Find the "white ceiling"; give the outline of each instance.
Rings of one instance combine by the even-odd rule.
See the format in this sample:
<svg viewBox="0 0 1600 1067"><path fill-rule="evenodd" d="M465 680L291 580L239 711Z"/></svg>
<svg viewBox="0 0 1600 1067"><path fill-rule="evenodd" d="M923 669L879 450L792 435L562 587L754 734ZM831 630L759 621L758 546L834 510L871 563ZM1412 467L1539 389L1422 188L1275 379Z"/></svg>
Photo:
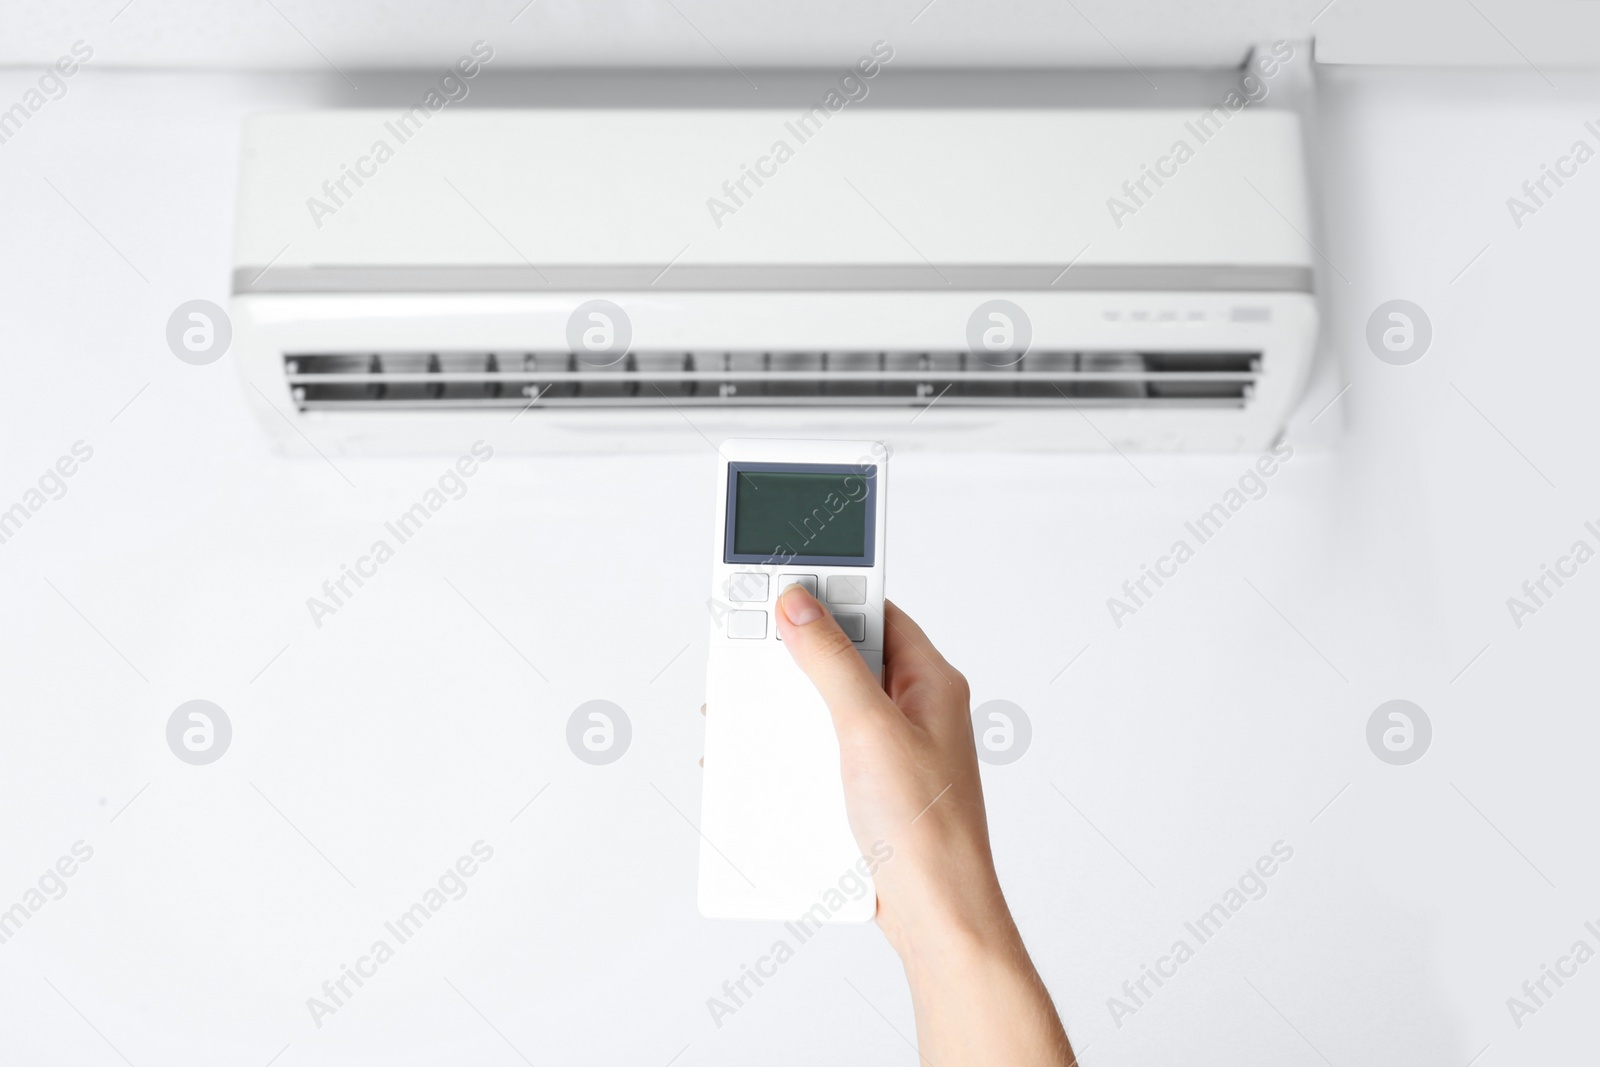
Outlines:
<svg viewBox="0 0 1600 1067"><path fill-rule="evenodd" d="M772 0L759 4L729 0L379 0L341 4L301 0L12 0L0 8L0 66L49 64L78 39L88 43L103 66L255 68L289 70L393 68L447 64L478 38L495 47L497 66L792 67L850 65L877 40L889 41L902 67L1104 67L1237 65L1252 42L1317 37L1320 59L1342 62L1582 63L1595 61L1600 43L1600 4L1547 0L1230 0L1200 4L1178 0L1020 0L1004 4L964 0Z"/></svg>
<svg viewBox="0 0 1600 1067"><path fill-rule="evenodd" d="M614 3L556 0L378 0L359 4L331 4L302 0L67 0L29 0L0 12L0 62L47 63L79 37L95 45L98 61L114 64L280 68L429 66L453 61L474 39L494 45L497 65L805 66L851 64L878 39L897 48L897 61L921 65L994 66L1123 65L1122 53L1152 64L1237 64L1253 38L1301 37L1321 1L1230 0L1200 12L1175 3L1128 5L1107 0L1032 0L1004 5L958 0L848 0L737 2L730 0L623 0Z"/></svg>

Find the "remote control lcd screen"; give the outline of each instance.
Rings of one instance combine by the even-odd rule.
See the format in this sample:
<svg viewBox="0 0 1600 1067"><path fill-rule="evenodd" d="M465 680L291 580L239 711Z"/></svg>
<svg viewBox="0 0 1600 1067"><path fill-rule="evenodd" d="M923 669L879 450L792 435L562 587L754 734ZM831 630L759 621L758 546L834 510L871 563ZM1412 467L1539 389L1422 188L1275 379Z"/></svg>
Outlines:
<svg viewBox="0 0 1600 1067"><path fill-rule="evenodd" d="M831 562L837 565L871 565L875 468L849 467L799 470L749 469L777 465L753 464L731 468L730 501L729 562Z"/></svg>

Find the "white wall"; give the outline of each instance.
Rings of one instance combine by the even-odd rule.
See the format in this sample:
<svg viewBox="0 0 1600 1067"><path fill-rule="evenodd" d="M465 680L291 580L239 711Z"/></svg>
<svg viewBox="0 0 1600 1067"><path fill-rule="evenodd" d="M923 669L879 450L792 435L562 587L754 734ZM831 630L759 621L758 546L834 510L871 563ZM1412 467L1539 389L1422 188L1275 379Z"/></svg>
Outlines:
<svg viewBox="0 0 1600 1067"><path fill-rule="evenodd" d="M133 75L88 70L0 150L7 255L0 257L0 504L9 505L80 438L95 455L0 554L0 907L11 905L79 838L95 855L0 951L0 1063L312 1064L482 1062L546 1062L723 1063L910 1062L911 1013L899 967L874 929L830 929L719 1030L704 1002L778 936L777 928L701 921L692 901L697 806L708 457L691 450L628 458L498 458L346 608L315 629L304 601L437 477L446 460L343 460L344 472L270 456L228 359L197 369L171 358L162 327L178 302L225 297L239 116L258 108L313 103L339 92L337 76ZM896 474L892 592L972 678L977 699L1013 699L1033 717L1035 745L1019 764L985 770L1001 875L1030 946L1088 1064L1407 1063L1545 1064L1591 1049L1600 964L1589 964L1518 1030L1504 1002L1597 921L1591 660L1600 571L1588 565L1518 630L1504 602L1600 517L1589 335L1600 164L1590 164L1518 230L1504 200L1581 136L1600 99L1594 75L1448 74L1342 71L1325 78L1318 135L1330 351L1351 387L1316 425L1343 424L1334 447L1306 447L1146 608L1116 629L1104 602L1240 475L1250 458L905 456ZM456 901L319 1030L304 1003L480 837L496 854ZM1294 859L1139 1012L1116 1028L1106 1004L1279 839ZM580 765L562 741L567 714L597 696L621 703L636 727L633 749L610 768ZM1368 313L1394 296L1416 300L1433 318L1433 350L1409 368L1380 364L1362 340ZM199 696L224 706L237 731L228 755L207 769L178 763L162 735L174 707ZM1368 715L1394 696L1421 703L1437 731L1429 754L1409 768L1380 764L1364 742ZM16 100L33 75L5 73L0 101Z"/></svg>

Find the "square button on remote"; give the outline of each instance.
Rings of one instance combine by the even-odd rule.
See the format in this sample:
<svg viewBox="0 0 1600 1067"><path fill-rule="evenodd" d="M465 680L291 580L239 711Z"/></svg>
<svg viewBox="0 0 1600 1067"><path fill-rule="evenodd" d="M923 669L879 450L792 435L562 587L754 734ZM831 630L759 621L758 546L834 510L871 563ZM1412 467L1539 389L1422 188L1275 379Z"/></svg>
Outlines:
<svg viewBox="0 0 1600 1067"><path fill-rule="evenodd" d="M778 583L780 594L791 585L798 584L804 586L813 597L818 596L817 576L808 574L781 574Z"/></svg>
<svg viewBox="0 0 1600 1067"><path fill-rule="evenodd" d="M766 611L746 610L735 610L729 613L727 621L727 633L730 638L739 639L764 639L767 631L767 615Z"/></svg>
<svg viewBox="0 0 1600 1067"><path fill-rule="evenodd" d="M729 601L735 603L763 603L767 601L769 589L769 576L762 572L740 571L729 577L727 589Z"/></svg>
<svg viewBox="0 0 1600 1067"><path fill-rule="evenodd" d="M831 603L840 604L866 604L867 580L864 576L842 575L835 575L828 578L826 600Z"/></svg>
<svg viewBox="0 0 1600 1067"><path fill-rule="evenodd" d="M835 613L835 618L841 628L853 642L860 642L865 640L865 615L855 613Z"/></svg>

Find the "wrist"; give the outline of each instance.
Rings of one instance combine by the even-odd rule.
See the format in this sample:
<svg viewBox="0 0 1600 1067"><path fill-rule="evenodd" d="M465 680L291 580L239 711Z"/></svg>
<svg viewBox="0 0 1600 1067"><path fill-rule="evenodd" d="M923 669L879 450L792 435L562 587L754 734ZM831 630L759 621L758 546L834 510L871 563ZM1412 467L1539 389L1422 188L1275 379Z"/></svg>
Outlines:
<svg viewBox="0 0 1600 1067"><path fill-rule="evenodd" d="M965 876L950 871L946 879L921 886L914 892L897 894L893 901L880 904L879 923L914 984L921 978L931 978L950 970L994 966L1022 955L1020 937L992 870L980 877Z"/></svg>

